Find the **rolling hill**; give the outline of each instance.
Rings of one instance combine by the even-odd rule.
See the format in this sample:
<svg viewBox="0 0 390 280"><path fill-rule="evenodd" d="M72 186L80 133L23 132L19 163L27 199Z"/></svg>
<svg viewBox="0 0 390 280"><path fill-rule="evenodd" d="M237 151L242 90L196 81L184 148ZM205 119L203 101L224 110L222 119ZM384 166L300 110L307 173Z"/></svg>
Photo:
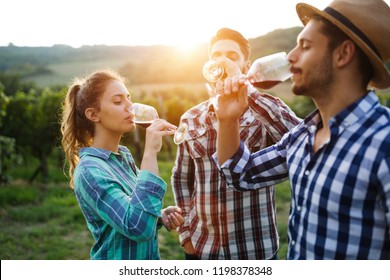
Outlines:
<svg viewBox="0 0 390 280"><path fill-rule="evenodd" d="M199 70L207 59L207 44L198 45L190 51L184 52L172 46L108 46L104 45L86 46L75 48L65 45L55 45L51 47L19 47L11 44L6 47L0 47L0 72L18 75L24 80L34 82L39 86L63 85L69 83L74 76L83 75L96 69L109 67L118 70L129 79L132 84L181 83L195 83L204 81ZM277 51L288 51L294 47L297 34L301 31L300 27L285 29L278 29L259 37L249 39L252 49L251 57L254 59Z"/></svg>

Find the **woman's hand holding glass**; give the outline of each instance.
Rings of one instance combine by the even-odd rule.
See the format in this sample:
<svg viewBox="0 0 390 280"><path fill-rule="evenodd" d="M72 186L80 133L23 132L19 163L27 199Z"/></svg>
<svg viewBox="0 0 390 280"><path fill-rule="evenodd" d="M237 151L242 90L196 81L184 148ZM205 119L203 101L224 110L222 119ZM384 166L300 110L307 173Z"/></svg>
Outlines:
<svg viewBox="0 0 390 280"><path fill-rule="evenodd" d="M137 103L133 103L130 109L134 115L133 120L134 123L139 125L144 128L147 128L147 133L155 134L160 138L160 142L162 136L174 135L174 143L179 144L184 141L186 135L188 130L187 125L188 124L182 123L177 127L164 120L160 119L159 118L157 110L153 107L145 104ZM160 143L160 150L162 144Z"/></svg>
<svg viewBox="0 0 390 280"><path fill-rule="evenodd" d="M174 135L174 134L176 130L176 126L162 119L156 119L146 128L145 147L145 152L143 153L147 153L148 151L153 152L160 152L162 147L162 138L166 136Z"/></svg>
<svg viewBox="0 0 390 280"><path fill-rule="evenodd" d="M141 163L141 169L146 170L157 175L159 174L157 159L157 153L161 151L162 145L162 137L175 134L176 130L176 126L170 123L165 120L158 118L158 114L155 108L151 106L143 104L137 103L132 103L130 110L132 114L132 122L136 124L138 123L142 127L146 128L145 145L144 151Z"/></svg>

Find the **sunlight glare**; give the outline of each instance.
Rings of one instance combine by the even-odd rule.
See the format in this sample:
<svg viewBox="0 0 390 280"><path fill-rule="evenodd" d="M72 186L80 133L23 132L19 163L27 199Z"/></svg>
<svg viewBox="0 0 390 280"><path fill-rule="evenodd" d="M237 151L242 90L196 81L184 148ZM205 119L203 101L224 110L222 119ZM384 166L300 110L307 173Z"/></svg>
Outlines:
<svg viewBox="0 0 390 280"><path fill-rule="evenodd" d="M180 43L176 45L177 49L181 52L184 53L188 53L192 52L195 48L195 44L190 43L186 42L182 42L184 43Z"/></svg>

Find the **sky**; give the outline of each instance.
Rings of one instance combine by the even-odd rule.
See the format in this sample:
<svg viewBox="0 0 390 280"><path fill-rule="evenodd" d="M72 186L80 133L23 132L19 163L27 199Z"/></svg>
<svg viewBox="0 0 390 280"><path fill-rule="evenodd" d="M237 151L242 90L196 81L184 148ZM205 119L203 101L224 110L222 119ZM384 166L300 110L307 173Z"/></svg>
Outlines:
<svg viewBox="0 0 390 280"><path fill-rule="evenodd" d="M17 46L51 46L55 44L64 44L77 48L84 45L128 45L132 46L161 45L173 45L186 48L199 44L207 43L220 27L227 27L240 31L246 38L256 38L276 29L302 26L295 9L296 2L304 2L323 10L331 0L228 0L1 0L0 33L0 46L6 46L11 43ZM390 5L390 0L384 1Z"/></svg>

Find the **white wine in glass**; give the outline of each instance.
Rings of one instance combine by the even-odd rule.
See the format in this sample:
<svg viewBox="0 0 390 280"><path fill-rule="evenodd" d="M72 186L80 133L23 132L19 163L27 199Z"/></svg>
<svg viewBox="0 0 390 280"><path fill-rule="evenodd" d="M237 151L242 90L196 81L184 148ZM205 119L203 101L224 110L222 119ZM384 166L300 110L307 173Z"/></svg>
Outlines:
<svg viewBox="0 0 390 280"><path fill-rule="evenodd" d="M155 120L159 118L159 116L157 110L152 106L144 104L138 103L133 103L131 107L131 110L134 115L133 122L138 125L144 128L146 128L152 124ZM183 142L188 131L188 127L186 123L181 123L177 129L176 129L174 137L174 142L175 144L179 144Z"/></svg>

